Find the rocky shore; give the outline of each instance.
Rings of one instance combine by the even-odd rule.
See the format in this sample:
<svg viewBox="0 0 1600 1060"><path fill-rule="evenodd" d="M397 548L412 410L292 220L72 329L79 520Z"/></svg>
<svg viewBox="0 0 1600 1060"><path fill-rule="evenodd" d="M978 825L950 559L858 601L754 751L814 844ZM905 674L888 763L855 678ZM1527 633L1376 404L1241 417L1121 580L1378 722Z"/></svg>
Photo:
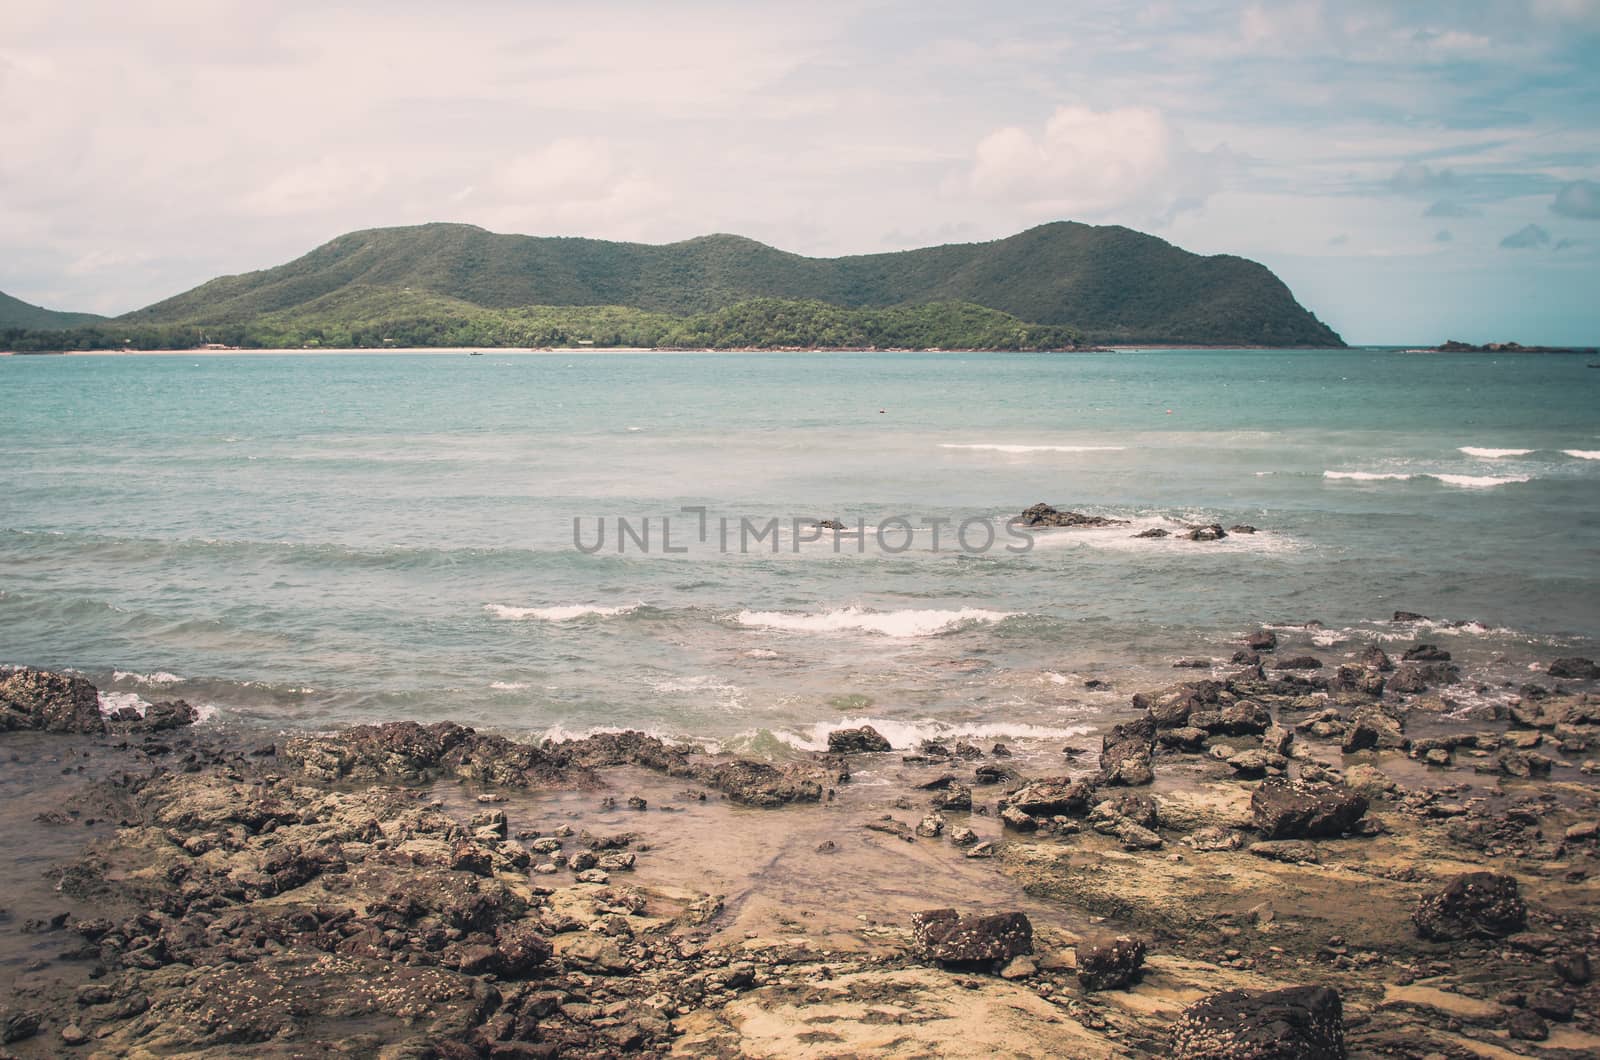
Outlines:
<svg viewBox="0 0 1600 1060"><path fill-rule="evenodd" d="M776 762L714 755L633 732L533 745L451 724L384 723L331 734L262 734L194 726L198 713L181 701L104 715L92 684L71 675L0 670L0 807L8 851L0 884L0 1056L759 1057L817 1056L1578 1057L1600 1053L1600 786L1600 671L1590 659L1564 658L1491 702L1457 698L1465 679L1447 652L1426 643L1323 659L1309 636L1278 629L1223 647L1205 677L1138 692L1092 745L1041 748L956 742L897 747L866 726L833 733L828 752Z"/></svg>

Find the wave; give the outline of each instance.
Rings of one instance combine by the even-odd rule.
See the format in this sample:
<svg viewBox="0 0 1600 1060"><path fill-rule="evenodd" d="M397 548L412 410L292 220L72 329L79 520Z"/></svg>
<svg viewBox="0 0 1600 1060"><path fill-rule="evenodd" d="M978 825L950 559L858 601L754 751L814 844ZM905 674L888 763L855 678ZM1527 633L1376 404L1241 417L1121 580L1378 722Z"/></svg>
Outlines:
<svg viewBox="0 0 1600 1060"><path fill-rule="evenodd" d="M115 681L128 681L151 685L166 685L178 683L184 680L181 676L163 671L158 671L147 674L142 674L135 672L117 670L112 673Z"/></svg>
<svg viewBox="0 0 1600 1060"><path fill-rule="evenodd" d="M131 708L142 718L151 704L133 692L113 692L101 691L97 694L99 708L102 715L109 716L121 709Z"/></svg>
<svg viewBox="0 0 1600 1060"><path fill-rule="evenodd" d="M1524 456L1536 451L1532 449L1506 448L1487 448L1464 446L1458 447L1458 451L1470 456L1483 459L1497 459L1516 456Z"/></svg>
<svg viewBox="0 0 1600 1060"><path fill-rule="evenodd" d="M1586 460L1600 460L1600 450L1589 450L1565 449L1561 452L1570 457Z"/></svg>
<svg viewBox="0 0 1600 1060"><path fill-rule="evenodd" d="M1058 740L1074 738L1092 730L1091 724L1057 727L1023 723L974 723L946 722L933 719L903 720L868 717L846 717L816 722L800 730L773 731L772 735L781 742L802 751L826 751L828 732L840 729L870 726L886 738L895 751L913 750L924 740Z"/></svg>
<svg viewBox="0 0 1600 1060"><path fill-rule="evenodd" d="M823 633L865 632L896 638L910 638L932 636L974 624L991 624L1012 617L1017 613L974 608L955 610L902 610L883 612L871 612L859 607L852 606L816 614L768 611L741 611L734 617L740 625L789 632Z"/></svg>
<svg viewBox="0 0 1600 1060"><path fill-rule="evenodd" d="M494 681L489 684L490 690L499 691L520 691L528 689L531 686L526 682L520 682Z"/></svg>
<svg viewBox="0 0 1600 1060"><path fill-rule="evenodd" d="M484 605L484 610L500 619L516 621L533 620L552 622L563 622L586 616L608 617L630 613L641 607L641 603L622 606L580 605L566 605L547 607L516 607L507 605L491 604Z"/></svg>
<svg viewBox="0 0 1600 1060"><path fill-rule="evenodd" d="M1523 483L1533 480L1533 475L1500 476L1477 476L1454 474L1420 472L1416 473L1341 471L1324 470L1323 475L1324 479L1367 482L1372 481L1405 481L1417 478L1431 478L1445 485L1461 488L1480 489L1515 483Z"/></svg>
<svg viewBox="0 0 1600 1060"><path fill-rule="evenodd" d="M983 443L979 444L958 444L942 443L939 447L944 449L986 451L992 451L1015 455L1040 452L1070 453L1108 451L1122 451L1127 447L1108 445L1032 445Z"/></svg>

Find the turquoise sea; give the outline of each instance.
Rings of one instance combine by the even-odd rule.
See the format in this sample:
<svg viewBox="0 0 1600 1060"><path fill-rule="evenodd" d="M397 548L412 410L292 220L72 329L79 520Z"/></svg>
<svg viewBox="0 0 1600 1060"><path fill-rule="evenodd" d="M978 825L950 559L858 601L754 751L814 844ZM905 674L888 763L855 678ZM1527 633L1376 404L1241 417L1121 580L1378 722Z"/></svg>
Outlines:
<svg viewBox="0 0 1600 1060"><path fill-rule="evenodd" d="M1240 632L1266 624L1332 663L1374 639L1400 649L1420 638L1450 648L1474 680L1451 694L1490 697L1558 654L1594 654L1600 637L1600 376L1581 356L1435 355L1391 351L1135 351L1087 354L523 353L444 353L0 357L0 662L82 669L115 701L180 697L214 708L215 723L313 729L362 720L447 718L522 735L621 725L758 746L813 746L828 727L870 719L898 742L933 731L1057 738L1126 703L1130 691L1172 679L1177 657L1228 657ZM1025 553L1003 521L1037 502L1132 520L1127 527L1039 532ZM1214 521L1260 528L1219 542L1133 537L1144 529ZM866 538L814 534L807 520L865 521ZM617 544L617 519L651 527L650 549ZM739 550L739 519L780 530ZM973 546L994 526L995 547L965 550L952 537L963 519ZM1396 608L1432 616L1420 625L1389 622ZM673 553L661 550L661 518L671 519ZM929 520L947 520L935 550Z"/></svg>

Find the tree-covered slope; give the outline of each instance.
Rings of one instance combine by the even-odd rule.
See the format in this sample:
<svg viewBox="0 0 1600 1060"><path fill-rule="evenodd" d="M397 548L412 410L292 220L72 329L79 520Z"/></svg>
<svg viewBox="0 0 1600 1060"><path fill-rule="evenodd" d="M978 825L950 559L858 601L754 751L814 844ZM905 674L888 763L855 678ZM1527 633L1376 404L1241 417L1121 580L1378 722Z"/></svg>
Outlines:
<svg viewBox="0 0 1600 1060"><path fill-rule="evenodd" d="M664 245L494 234L473 226L450 224L368 230L344 235L283 266L211 282L123 318L132 323L239 323L298 309L352 287L429 293L493 310L532 306L618 306L682 316L719 310L754 299L817 302L844 308L885 307L957 301L998 310L1027 323L1076 327L1089 341L1337 346L1341 339L1296 302L1287 287L1262 265L1234 256L1198 256L1131 229L1062 222L1035 228L1003 240L834 259L806 258L736 236L715 235Z"/></svg>
<svg viewBox="0 0 1600 1060"><path fill-rule="evenodd" d="M96 314L55 311L36 306L0 292L0 328L18 328L42 330L62 329L95 322L104 319Z"/></svg>

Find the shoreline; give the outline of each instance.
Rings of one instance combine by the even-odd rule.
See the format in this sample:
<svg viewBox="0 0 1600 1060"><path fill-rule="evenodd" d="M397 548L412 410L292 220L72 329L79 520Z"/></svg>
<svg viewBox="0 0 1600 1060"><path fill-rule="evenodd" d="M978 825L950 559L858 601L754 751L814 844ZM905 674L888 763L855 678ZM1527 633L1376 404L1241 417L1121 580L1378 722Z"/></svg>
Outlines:
<svg viewBox="0 0 1600 1060"><path fill-rule="evenodd" d="M444 723L367 725L325 734L192 727L195 711L164 704L108 717L83 679L0 670L0 722L61 730L0 732L6 835L44 859L9 865L0 931L0 982L12 989L6 1025L31 1030L5 1047L31 1057L83 1040L109 1056L174 1050L221 1056L247 1043L265 1055L324 1055L338 1038L465 1056L1037 1055L1222 1057L1195 1028L1215 1017L1247 1039L1271 989L1316 987L1304 1000L1351 1054L1570 1055L1600 1049L1600 993L1586 969L1600 954L1600 669L1574 658L1524 686L1506 708L1452 708L1453 663L1428 645L1323 667L1292 636L1259 631L1238 647L1231 671L1145 690L1068 748L946 744L891 748L869 729L833 733L829 750L778 764L690 750L633 732L530 745ZM1027 946L986 921L959 945L917 916L941 908L1025 917ZM1514 877L1498 907L1446 895L1459 873L1487 870Z"/></svg>

